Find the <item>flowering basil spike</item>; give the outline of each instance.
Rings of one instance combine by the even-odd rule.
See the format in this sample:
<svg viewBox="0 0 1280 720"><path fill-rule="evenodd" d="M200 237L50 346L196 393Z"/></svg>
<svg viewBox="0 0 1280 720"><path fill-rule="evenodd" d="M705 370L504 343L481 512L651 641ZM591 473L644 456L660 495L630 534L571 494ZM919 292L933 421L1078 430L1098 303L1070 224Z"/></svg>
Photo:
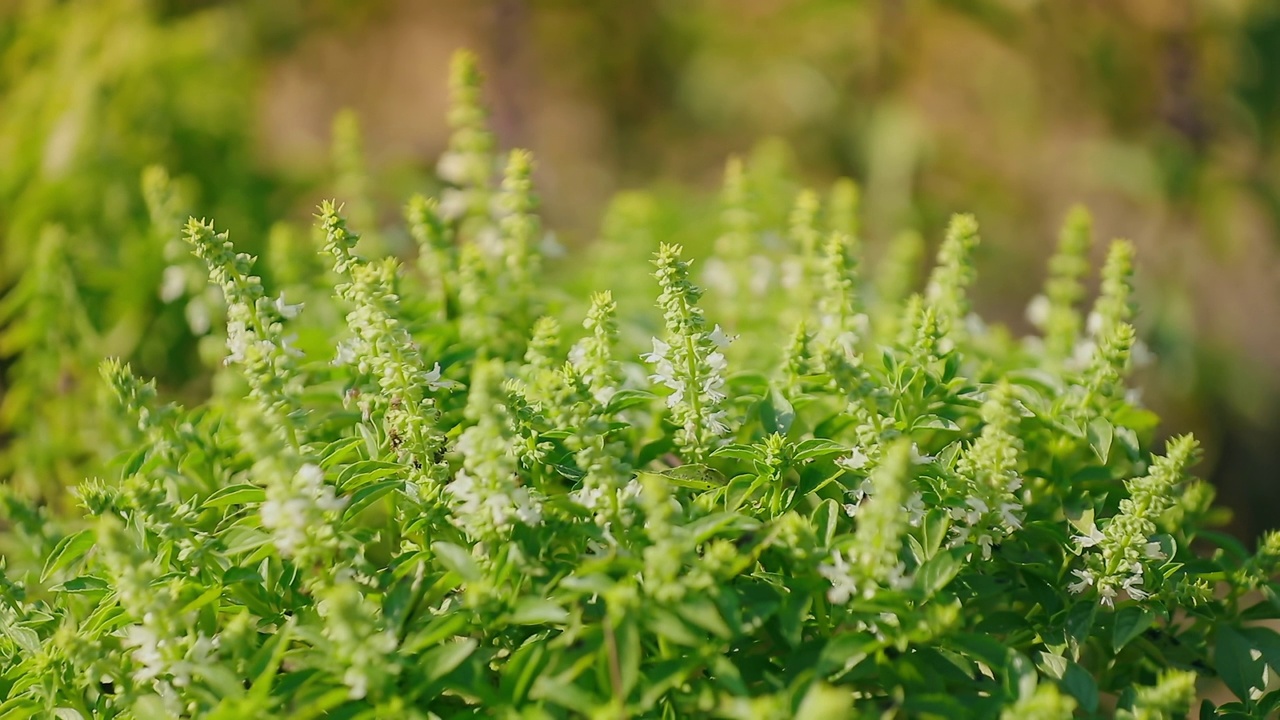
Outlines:
<svg viewBox="0 0 1280 720"><path fill-rule="evenodd" d="M926 287L925 300L936 313L942 334L953 334L957 337L964 333L970 310L967 294L968 286L975 280L976 274L972 254L979 241L977 222L972 215L962 214L953 216L948 226L945 238L938 251L937 262Z"/></svg>
<svg viewBox="0 0 1280 720"><path fill-rule="evenodd" d="M720 199L720 233L714 242L714 254L707 261L702 274L703 281L721 299L728 328L737 328L752 320L751 310L754 304L741 302L742 295L752 290L752 268L750 262L758 249L755 242L758 220L750 202L748 183L742 160L732 156L726 163Z"/></svg>
<svg viewBox="0 0 1280 720"><path fill-rule="evenodd" d="M444 435L436 425L439 414L431 393L444 388L439 362L427 367L417 343L399 318L400 302L395 286L398 264L391 258L375 263L366 262L352 253L360 237L349 230L333 201L325 201L320 208L320 222L326 238L325 250L333 257L335 271L347 281L337 285L336 294L351 307L345 318L351 337L339 347L338 361L375 380L380 393L362 395L367 410L381 412L391 450L411 468L411 487L422 493L441 482L447 472L437 458L445 443Z"/></svg>
<svg viewBox="0 0 1280 720"><path fill-rule="evenodd" d="M1022 528L1024 513L1020 493L1022 481L1017 472L1018 454L1022 446L1016 434L1019 418L1014 407L1011 386L1002 382L991 390L980 411L984 425L979 437L960 459L956 470L968 482L962 507L952 508L954 544L972 543L979 547L984 558L991 558L992 547Z"/></svg>
<svg viewBox="0 0 1280 720"><path fill-rule="evenodd" d="M722 350L730 341L717 325L708 332L703 313L697 304L703 292L689 281L689 264L681 259L681 246L662 244L656 256L656 276L661 290L658 300L666 330L666 340L653 338L653 351L642 357L656 369L649 379L667 386L672 392L666 399L677 428L675 441L688 462L701 462L719 437L729 434L724 408L724 373L727 366Z"/></svg>
<svg viewBox="0 0 1280 720"><path fill-rule="evenodd" d="M900 319L898 308L913 291L918 281L925 245L921 235L914 231L905 231L896 234L889 244L884 256L875 269L875 282L874 293L878 301L878 309L872 316L875 322L876 337L883 343L897 336Z"/></svg>
<svg viewBox="0 0 1280 720"><path fill-rule="evenodd" d="M477 543L481 553L497 552L508 539L514 525L537 526L541 524L543 499L537 491L520 483L518 462L513 449L515 436L511 424L510 411L503 401L503 363L495 358L475 364L473 371L465 413L467 418L474 423L459 435L455 449L462 457L462 466L445 490L453 499L452 521Z"/></svg>
<svg viewBox="0 0 1280 720"><path fill-rule="evenodd" d="M1131 717L1135 720L1170 720L1186 717L1188 710L1197 699L1197 678L1193 672L1174 670L1165 670L1160 673L1156 685L1136 688Z"/></svg>
<svg viewBox="0 0 1280 720"><path fill-rule="evenodd" d="M227 304L227 345L229 352L225 363L239 365L250 387L250 393L272 428L296 447L304 434L298 418L302 410L298 397L302 390L302 382L297 366L297 358L302 354L291 346L296 336L285 334L284 322L298 314L300 306L286 304L283 297L271 298L266 297L260 278L251 274L254 257L235 251L225 232L215 232L212 223L191 218L186 225L185 236L195 255L206 263L212 282L220 287Z"/></svg>
<svg viewBox="0 0 1280 720"><path fill-rule="evenodd" d="M1157 522L1175 504L1179 486L1185 478L1185 471L1194 459L1198 445L1191 435L1183 435L1169 441L1166 455L1155 459L1147 475L1124 482L1129 496L1120 501L1118 513L1100 529L1095 524L1073 539L1084 553L1085 567L1073 570L1074 580L1069 589L1078 594L1096 588L1101 604L1111 606L1122 591L1138 602L1146 599L1154 592L1143 583L1156 574L1154 570L1170 559L1154 537L1158 529ZM1193 596L1199 593L1194 588L1186 588ZM1150 577L1145 572L1149 567L1153 571Z"/></svg>
<svg viewBox="0 0 1280 720"><path fill-rule="evenodd" d="M495 138L488 128L488 112L483 102L483 80L475 55L465 50L454 54L451 67L450 84L451 97L448 118L452 131L447 150L438 161L437 171L441 178L454 186L442 195L441 212L445 219L475 221L487 218L495 168Z"/></svg>
<svg viewBox="0 0 1280 720"><path fill-rule="evenodd" d="M1126 240L1116 240L1111 245L1102 272L1101 290L1088 321L1088 332L1095 337L1107 335L1116 324L1127 322L1132 318L1133 310L1131 304L1134 255L1134 245Z"/></svg>
<svg viewBox="0 0 1280 720"><path fill-rule="evenodd" d="M1027 309L1028 319L1044 332L1045 349L1049 357L1059 361L1070 357L1079 339L1082 327L1081 313L1077 306L1085 295L1083 280L1090 270L1088 254L1093 242L1092 219L1087 210L1077 205L1069 212L1061 232L1057 250L1049 263L1049 276L1043 293L1032 300Z"/></svg>
<svg viewBox="0 0 1280 720"><path fill-rule="evenodd" d="M440 215L439 203L433 198L416 195L406 205L405 216L410 232L418 247L418 267L434 292L434 299L438 320L449 320L451 295L455 290L452 286L457 269L452 235Z"/></svg>
<svg viewBox="0 0 1280 720"><path fill-rule="evenodd" d="M869 494L856 513L857 525L851 547L833 552L829 561L820 565L819 571L832 584L827 597L833 604L844 604L855 598L870 599L881 589L899 589L909 584L905 564L898 558L903 544L903 535L909 527L909 517L905 506L912 494L911 444L899 439L885 449L880 464L871 474Z"/></svg>

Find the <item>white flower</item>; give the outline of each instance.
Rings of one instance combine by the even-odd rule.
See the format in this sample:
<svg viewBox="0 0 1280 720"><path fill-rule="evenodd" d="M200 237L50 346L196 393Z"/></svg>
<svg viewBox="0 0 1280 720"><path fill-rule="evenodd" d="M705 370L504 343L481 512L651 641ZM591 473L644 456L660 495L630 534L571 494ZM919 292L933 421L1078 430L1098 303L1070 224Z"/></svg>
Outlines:
<svg viewBox="0 0 1280 720"><path fill-rule="evenodd" d="M1085 569L1076 569L1071 572L1079 580L1068 585L1069 592L1076 594L1080 594L1086 591L1090 587L1094 585L1096 579L1092 571Z"/></svg>
<svg viewBox="0 0 1280 720"><path fill-rule="evenodd" d="M163 272L160 293L161 300L165 303L169 303L179 298L185 293L186 285L186 274L183 267L176 265L172 265L165 268Z"/></svg>
<svg viewBox="0 0 1280 720"><path fill-rule="evenodd" d="M725 421L726 415L725 411L720 410L707 414L704 419L707 426L715 436L723 436L729 434L729 429Z"/></svg>
<svg viewBox="0 0 1280 720"><path fill-rule="evenodd" d="M921 454L917 445L914 442L911 447L911 462L918 465L931 463L936 459L935 456Z"/></svg>
<svg viewBox="0 0 1280 720"><path fill-rule="evenodd" d="M1144 552L1147 558L1154 560L1166 560L1168 556L1164 552L1160 543L1156 542L1150 542L1145 545Z"/></svg>
<svg viewBox="0 0 1280 720"><path fill-rule="evenodd" d="M1091 523L1088 530L1085 534L1073 536L1072 540L1077 542L1081 550L1095 546L1105 538L1102 532L1097 528L1096 524Z"/></svg>
<svg viewBox="0 0 1280 720"><path fill-rule="evenodd" d="M291 319L297 317L303 306L301 303L291 305L286 303L283 293L275 299L274 304L275 308L282 318L287 319Z"/></svg>
<svg viewBox="0 0 1280 720"><path fill-rule="evenodd" d="M280 346L285 353L294 357L301 357L305 354L292 345L297 341L297 334L291 334L282 338L281 337Z"/></svg>
<svg viewBox="0 0 1280 720"><path fill-rule="evenodd" d="M1000 505L998 511L1007 528L1014 530L1020 530L1022 527L1021 517L1017 514L1022 508L1021 504L1014 502L1007 502Z"/></svg>
<svg viewBox="0 0 1280 720"><path fill-rule="evenodd" d="M243 321L232 320L228 322L226 343L229 353L224 362L228 364L242 362L246 359L248 350L253 340L252 335Z"/></svg>
<svg viewBox="0 0 1280 720"><path fill-rule="evenodd" d="M922 523L927 509L923 500L922 493L917 491L911 495L904 507L908 514L908 522L913 527L919 527Z"/></svg>
<svg viewBox="0 0 1280 720"><path fill-rule="evenodd" d="M733 297L737 291L737 283L732 272L727 264L719 258L713 257L706 260L702 277L703 282L709 287L713 288L719 293L727 297Z"/></svg>
<svg viewBox="0 0 1280 720"><path fill-rule="evenodd" d="M447 380L442 380L442 370L439 362L436 362L431 370L424 375L424 379L429 389L435 391L454 386L454 382Z"/></svg>
<svg viewBox="0 0 1280 720"><path fill-rule="evenodd" d="M1141 588L1143 578L1142 574L1139 572L1130 576L1123 581L1121 587L1132 599L1139 601L1143 600L1149 597L1149 593Z"/></svg>
<svg viewBox="0 0 1280 720"><path fill-rule="evenodd" d="M1102 331L1104 319L1100 313L1095 311L1089 313L1086 323L1086 330L1089 335L1097 335Z"/></svg>
<svg viewBox="0 0 1280 720"><path fill-rule="evenodd" d="M1117 593L1116 589L1110 585L1109 585L1099 587L1100 601L1101 604L1108 607L1114 607L1114 603Z"/></svg>
<svg viewBox="0 0 1280 720"><path fill-rule="evenodd" d="M719 348L726 348L732 341L736 339L736 336L729 336L724 333L720 325L716 324L713 329L708 335L708 339ZM723 363L723 356L721 355L721 360Z"/></svg>
<svg viewBox="0 0 1280 720"><path fill-rule="evenodd" d="M1026 309L1026 319L1035 327L1042 328L1047 324L1051 309L1051 303L1048 297L1042 294L1037 294L1029 303Z"/></svg>
<svg viewBox="0 0 1280 720"><path fill-rule="evenodd" d="M836 460L836 464L849 470L858 470L867 466L870 461L866 454L860 448L854 448L849 455L840 458Z"/></svg>
<svg viewBox="0 0 1280 720"><path fill-rule="evenodd" d="M832 553L831 562L820 564L818 569L820 574L831 582L832 587L828 592L828 600L834 604L844 604L859 593L857 584L851 572L852 567L840 552L836 551Z"/></svg>
<svg viewBox="0 0 1280 720"><path fill-rule="evenodd" d="M456 152L446 152L440 156L437 165L437 173L440 178L448 182L456 184L463 184L467 179L467 171L470 164L466 155Z"/></svg>
<svg viewBox="0 0 1280 720"><path fill-rule="evenodd" d="M333 365L338 366L349 365L355 362L357 355L354 341L346 341L338 342L336 355L333 361Z"/></svg>

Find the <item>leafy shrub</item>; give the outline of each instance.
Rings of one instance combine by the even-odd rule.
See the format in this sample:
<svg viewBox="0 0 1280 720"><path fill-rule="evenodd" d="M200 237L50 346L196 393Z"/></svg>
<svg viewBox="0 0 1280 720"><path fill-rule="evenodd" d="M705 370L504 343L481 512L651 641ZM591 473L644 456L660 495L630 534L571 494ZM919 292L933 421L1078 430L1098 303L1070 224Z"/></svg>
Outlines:
<svg viewBox="0 0 1280 720"><path fill-rule="evenodd" d="M596 293L574 338L555 320L563 302L541 281L544 256L528 153L511 152L499 187L473 65L462 55L455 69L455 138L439 169L452 186L438 199L412 198L404 215L420 251L415 267L364 256L338 205L326 201L317 216L334 282L301 307L264 287L253 266L210 221L189 220L184 236L226 301L226 367L209 402L192 410L160 402L154 387L114 360L101 366L130 442L109 477L86 480L76 491L88 525L55 538L33 534L32 545L50 545L38 570L11 569L0 607L1 717L716 717L1179 718L1195 702L1197 678L1217 675L1239 699L1201 714L1261 718L1280 702L1267 688L1267 669L1280 667L1280 636L1255 622L1275 617L1280 535L1267 535L1256 555L1210 530L1212 489L1188 476L1196 442L1185 435L1150 453L1156 420L1125 387L1126 370L1141 351L1130 324L1131 245L1113 243L1092 313L1081 313L1091 228L1083 210L1069 217L1043 296L1031 306L1044 337L1019 340L973 316L966 301L979 229L971 216L954 217L923 292L909 292L919 239L904 235L869 282L858 245L856 186L840 182L826 203L802 193L783 241L767 246L735 162L728 168L724 233L701 279L677 245L661 245L654 258L659 326L620 322L619 305L639 298Z"/></svg>

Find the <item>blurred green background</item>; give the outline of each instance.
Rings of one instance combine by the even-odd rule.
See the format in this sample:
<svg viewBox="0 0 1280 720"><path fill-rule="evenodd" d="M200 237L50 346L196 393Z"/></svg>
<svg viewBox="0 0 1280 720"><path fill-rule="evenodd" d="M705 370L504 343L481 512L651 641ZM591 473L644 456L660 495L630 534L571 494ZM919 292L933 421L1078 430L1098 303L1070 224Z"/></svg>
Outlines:
<svg viewBox="0 0 1280 720"><path fill-rule="evenodd" d="M238 243L300 273L315 202L336 194L395 249L407 246L396 227L400 204L410 192L435 189L434 164L446 142L447 58L459 46L475 49L488 76L488 99L501 145L534 150L545 217L566 252L557 265L601 267L593 247L614 194L613 213L646 215L654 232L624 239L642 256L660 238L706 247L718 232L718 188L726 157L737 154L785 200L767 211L782 217L793 191L848 175L864 186L864 234L872 254L899 230L916 229L934 244L949 213L974 212L984 226L976 304L985 316L1029 332L1023 309L1039 288L1061 218L1076 201L1092 209L1099 238L1131 237L1139 249L1140 331L1157 358L1139 374L1147 403L1165 417L1164 431L1194 430L1209 450L1199 472L1215 482L1245 536L1279 524L1280 475L1280 4L1272 0L553 0L238 2L185 0L0 0L0 470L10 499L76 483L92 464L103 433L91 417L98 357L123 354L173 396L195 398L206 392L213 349L199 339L218 316L217 302L184 267L177 223L188 213L214 217ZM144 169L157 163L172 175L143 181Z"/></svg>

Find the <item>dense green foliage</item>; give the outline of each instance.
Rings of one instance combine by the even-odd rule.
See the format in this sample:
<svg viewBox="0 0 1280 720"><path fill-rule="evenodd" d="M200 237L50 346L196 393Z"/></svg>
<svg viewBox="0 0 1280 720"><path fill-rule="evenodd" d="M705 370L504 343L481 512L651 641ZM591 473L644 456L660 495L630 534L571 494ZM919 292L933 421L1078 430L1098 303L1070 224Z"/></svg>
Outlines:
<svg viewBox="0 0 1280 720"><path fill-rule="evenodd" d="M1186 435L1153 449L1156 419L1126 387L1127 369L1145 353L1131 326L1132 245L1112 244L1092 313L1081 310L1092 230L1086 212L1071 214L1033 315L1044 336L1018 339L970 312L978 222L954 217L923 290L913 293L920 239L903 235L872 274L863 266L857 186L844 180L826 198L802 192L785 230L762 225L760 186L747 187L740 163L728 164L721 235L701 274L678 245L658 245L652 281L630 257L650 249L638 202L622 201L609 220L599 291L583 309L548 288L544 273L556 262L536 213L531 156L518 150L499 163L469 56L454 65L454 140L439 167L446 191L408 201L404 222L419 251L414 265L376 256L334 202L323 203L316 220L327 272L303 273L311 257L282 255L273 275L292 280L282 294L212 221L188 220L182 236L225 304L225 361L208 402L189 410L160 400L154 386L114 359L101 365L123 451L107 472L76 487L84 525L16 521L11 533L40 558L33 566L15 553L0 588L0 717L716 717L1177 718L1196 701L1196 679L1218 677L1238 699L1202 714L1261 718L1280 702L1267 688L1268 667L1280 670L1280 635L1255 623L1279 616L1280 535L1268 535L1255 554L1213 531L1212 489L1188 476L1197 445ZM162 199L169 184L157 173L148 185Z"/></svg>

